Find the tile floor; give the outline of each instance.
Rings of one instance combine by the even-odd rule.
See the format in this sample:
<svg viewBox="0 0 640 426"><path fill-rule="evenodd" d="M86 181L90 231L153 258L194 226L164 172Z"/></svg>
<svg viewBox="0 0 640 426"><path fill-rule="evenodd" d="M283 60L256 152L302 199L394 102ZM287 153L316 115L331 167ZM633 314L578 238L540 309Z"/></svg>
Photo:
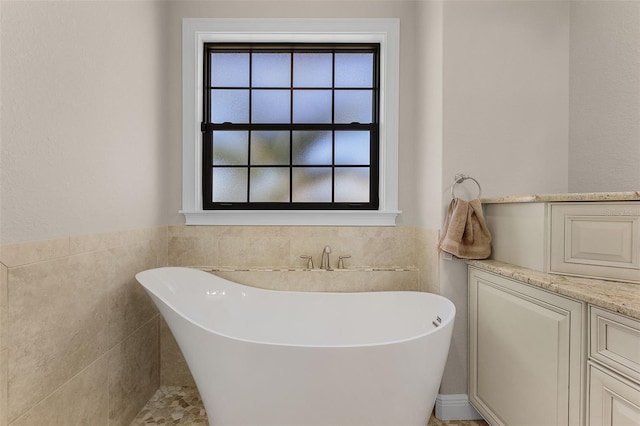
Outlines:
<svg viewBox="0 0 640 426"><path fill-rule="evenodd" d="M161 386L137 416L131 424L131 426L179 425L183 426L208 426L207 417L200 398L196 388L189 387ZM432 416L427 426L489 426L484 420L461 421L442 421Z"/></svg>

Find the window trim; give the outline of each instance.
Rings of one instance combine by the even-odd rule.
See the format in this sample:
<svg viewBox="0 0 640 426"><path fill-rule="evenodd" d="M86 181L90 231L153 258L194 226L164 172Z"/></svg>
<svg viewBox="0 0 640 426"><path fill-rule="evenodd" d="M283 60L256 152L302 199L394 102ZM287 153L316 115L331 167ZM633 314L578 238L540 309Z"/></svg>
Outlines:
<svg viewBox="0 0 640 426"><path fill-rule="evenodd" d="M183 22L183 184L181 213L185 216L187 225L306 225L393 226L398 214L398 159L399 59L399 19L241 19L229 18L199 19L185 18ZM203 49L206 42L241 42L380 43L380 111L379 206L377 210L202 210L202 134L199 127L202 121L203 83L202 73Z"/></svg>

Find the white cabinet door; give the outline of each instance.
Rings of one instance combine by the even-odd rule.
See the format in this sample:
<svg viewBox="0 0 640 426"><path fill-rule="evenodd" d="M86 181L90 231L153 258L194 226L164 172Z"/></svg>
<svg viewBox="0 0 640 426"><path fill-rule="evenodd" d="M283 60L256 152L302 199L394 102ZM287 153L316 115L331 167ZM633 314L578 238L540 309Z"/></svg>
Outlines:
<svg viewBox="0 0 640 426"><path fill-rule="evenodd" d="M589 426L640 426L640 386L596 364L589 363L589 411L588 416Z"/></svg>
<svg viewBox="0 0 640 426"><path fill-rule="evenodd" d="M470 267L469 279L470 317L470 401L491 424L512 426L521 425L544 426L581 424L585 350L585 308L583 303Z"/></svg>

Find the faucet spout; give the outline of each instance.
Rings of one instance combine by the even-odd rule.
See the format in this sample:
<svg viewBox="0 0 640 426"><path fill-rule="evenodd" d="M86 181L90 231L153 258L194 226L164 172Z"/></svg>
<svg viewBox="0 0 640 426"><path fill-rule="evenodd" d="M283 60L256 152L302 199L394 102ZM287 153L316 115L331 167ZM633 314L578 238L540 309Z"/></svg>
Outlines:
<svg viewBox="0 0 640 426"><path fill-rule="evenodd" d="M330 261L329 256L331 252L331 248L327 245L324 249L322 254L321 267L323 269L327 270L331 270L330 265Z"/></svg>

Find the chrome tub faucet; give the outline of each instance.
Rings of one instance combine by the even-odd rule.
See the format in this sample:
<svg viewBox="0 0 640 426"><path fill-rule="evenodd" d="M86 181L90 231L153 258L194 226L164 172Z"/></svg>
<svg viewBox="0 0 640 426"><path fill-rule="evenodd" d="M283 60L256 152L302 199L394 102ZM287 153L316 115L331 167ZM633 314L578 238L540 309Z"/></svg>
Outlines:
<svg viewBox="0 0 640 426"><path fill-rule="evenodd" d="M331 249L329 245L325 246L323 251L322 254L321 265L321 269L330 270L331 270L330 264L330 260L329 256L331 252Z"/></svg>

